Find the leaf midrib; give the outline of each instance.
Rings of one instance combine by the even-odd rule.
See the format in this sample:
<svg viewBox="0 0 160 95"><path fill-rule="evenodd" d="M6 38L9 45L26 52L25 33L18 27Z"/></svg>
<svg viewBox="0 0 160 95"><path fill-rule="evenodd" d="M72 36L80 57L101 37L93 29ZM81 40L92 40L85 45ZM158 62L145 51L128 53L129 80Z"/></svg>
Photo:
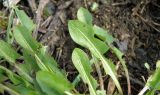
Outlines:
<svg viewBox="0 0 160 95"><path fill-rule="evenodd" d="M87 79L88 83L89 87L90 85L92 92L95 94L93 95L97 95L95 91L94 90L92 83L91 83L89 78L88 78L86 73L85 72L84 77ZM85 68L84 70L83 65L81 65L80 57L78 55L78 62L80 66L79 67L83 70L81 71L85 71Z"/></svg>

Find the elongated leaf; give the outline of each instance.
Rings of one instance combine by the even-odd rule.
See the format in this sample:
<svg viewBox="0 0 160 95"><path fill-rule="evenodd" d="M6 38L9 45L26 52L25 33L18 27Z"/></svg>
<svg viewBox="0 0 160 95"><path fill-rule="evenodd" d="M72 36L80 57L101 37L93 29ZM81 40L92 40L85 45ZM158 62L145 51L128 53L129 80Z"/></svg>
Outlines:
<svg viewBox="0 0 160 95"><path fill-rule="evenodd" d="M0 89L4 89L5 90L9 92L7 93L10 93L12 95L19 95L21 94L12 89L0 83Z"/></svg>
<svg viewBox="0 0 160 95"><path fill-rule="evenodd" d="M29 54L27 51L23 50L24 64L19 64L19 65L23 70L24 68L24 71L30 75L31 75L35 72L39 70L38 65L37 66L36 61L33 55Z"/></svg>
<svg viewBox="0 0 160 95"><path fill-rule="evenodd" d="M107 52L109 48L106 44L98 39L94 38L94 32L92 28L92 27L77 20L71 20L68 25L69 27L69 32L72 38L76 43L81 45L82 46L87 48L90 49L91 52L97 57L99 57L99 54L97 53L103 54ZM97 49L98 53L94 50Z"/></svg>
<svg viewBox="0 0 160 95"><path fill-rule="evenodd" d="M41 47L39 53L41 54L39 56L42 61L46 64L49 64L50 66L48 67L55 68L53 67L58 67L57 62L55 61L53 57L52 57L48 54L47 53L44 46L42 48ZM52 65L50 65L50 64L51 64Z"/></svg>
<svg viewBox="0 0 160 95"><path fill-rule="evenodd" d="M46 47L45 46L41 46L43 47L39 49L39 53L35 54L35 56L37 63L41 70L46 71L52 72L55 73L59 73L59 75L64 76L60 70L59 69L57 63L54 59L54 58L50 56L50 55L46 53Z"/></svg>
<svg viewBox="0 0 160 95"><path fill-rule="evenodd" d="M0 56L4 58L8 61L12 63L12 64L16 62L16 58L17 59L21 56L12 48L11 47L8 43L7 43L1 40L0 41Z"/></svg>
<svg viewBox="0 0 160 95"><path fill-rule="evenodd" d="M147 94L148 95L153 95L154 94L156 90L160 90L160 61L158 61L156 65L156 67L157 67L155 72L148 80L146 84L146 86L148 86L150 90L149 91Z"/></svg>
<svg viewBox="0 0 160 95"><path fill-rule="evenodd" d="M0 66L0 70L5 71L2 73L6 73L6 74L11 81L15 84L19 84L20 82L20 77L14 73L10 70L2 66Z"/></svg>
<svg viewBox="0 0 160 95"><path fill-rule="evenodd" d="M92 25L92 16L88 10L82 7L80 8L79 9L77 13L78 20L82 22L87 24Z"/></svg>
<svg viewBox="0 0 160 95"><path fill-rule="evenodd" d="M35 56L37 63L41 70L51 72L51 73L55 73L59 74L59 76L63 77L61 76L65 77L64 76L58 68L56 61L50 56L47 54L43 55L40 53L38 54L35 55Z"/></svg>
<svg viewBox="0 0 160 95"><path fill-rule="evenodd" d="M7 79L7 78L4 74L4 72L1 68L0 70L0 83L1 83Z"/></svg>
<svg viewBox="0 0 160 95"><path fill-rule="evenodd" d="M38 91L37 91L33 88L27 87L23 84L16 85L10 84L6 84L6 86L13 90L17 92L21 95L40 95Z"/></svg>
<svg viewBox="0 0 160 95"><path fill-rule="evenodd" d="M96 92L97 84L96 80L92 77L90 73L92 72L91 64L90 64L88 56L81 50L77 48L75 49L74 50L72 54L72 60L74 64L74 65L79 72L81 77L85 83L87 83L89 87L90 93L90 95L97 95Z"/></svg>
<svg viewBox="0 0 160 95"><path fill-rule="evenodd" d="M16 63L16 59L17 59L21 56L17 53L16 52L14 49L13 50L9 44L1 40L0 41L0 45L1 43L0 48L0 56L1 56L7 60L9 63L10 61L10 64L16 68L18 73L25 77L25 78L31 82L32 82L32 78L24 71L23 72L23 68L22 70L17 64L14 63Z"/></svg>
<svg viewBox="0 0 160 95"><path fill-rule="evenodd" d="M35 27L35 24L33 22L27 15L23 10L19 10L16 6L15 9L16 14L18 17L22 25L25 26L26 29L31 33Z"/></svg>
<svg viewBox="0 0 160 95"><path fill-rule="evenodd" d="M16 74L13 73L13 72L6 68L2 66L0 66L0 69L5 71L7 74L9 78L14 84L18 84L20 80L27 84L27 85L31 84L28 82L33 82L32 78L17 64L15 63L10 64L16 68L12 68L15 69L17 72L21 77L20 77ZM10 61L10 63L11 63L11 62Z"/></svg>
<svg viewBox="0 0 160 95"><path fill-rule="evenodd" d="M48 95L64 95L65 91L69 91L73 88L71 84L70 84L68 80L60 76L56 73L52 73L45 71L39 71L36 76L36 79L42 90Z"/></svg>
<svg viewBox="0 0 160 95"><path fill-rule="evenodd" d="M130 84L131 86L130 82L129 75L127 67L125 63L125 59L124 61L123 56L124 55L120 50L113 46L110 46L111 49L118 58L120 61L124 69L127 80L128 86L128 94L132 93L131 92L131 89Z"/></svg>
<svg viewBox="0 0 160 95"><path fill-rule="evenodd" d="M18 66L29 75L32 77L34 72L37 72L39 69L38 65L36 64L36 60L33 55L29 54L30 53L25 50L23 50L24 64L19 64ZM20 75L21 75L21 74L20 73Z"/></svg>
<svg viewBox="0 0 160 95"><path fill-rule="evenodd" d="M29 33L29 32L24 26L20 25L19 25L15 27L13 33L15 38L18 43L19 44L25 49L31 52L32 53L33 53L39 49L40 45L34 38L33 40L31 33Z"/></svg>
<svg viewBox="0 0 160 95"><path fill-rule="evenodd" d="M115 83L118 89L121 94L123 93L120 85L117 78L116 79L116 74L114 66L114 64L113 64L106 59L103 55L109 48L105 43L99 40L94 37L94 32L91 26L88 25L76 20L71 20L68 25L69 27L69 31L72 38L76 43L80 45L89 49L94 56L95 56L102 61L102 64L107 75L108 74L109 74Z"/></svg>
<svg viewBox="0 0 160 95"><path fill-rule="evenodd" d="M28 81L26 81L27 85L31 83L27 83L29 82L33 83L33 80L31 76L26 72L25 71L25 70L18 65L16 64L15 66L16 70L20 76L26 80Z"/></svg>
<svg viewBox="0 0 160 95"><path fill-rule="evenodd" d="M95 25L94 24L93 30L94 28L95 35L96 35L102 40L108 42L106 43L110 45L112 42L113 44L114 38L112 37L113 36L109 34L108 31L105 30Z"/></svg>

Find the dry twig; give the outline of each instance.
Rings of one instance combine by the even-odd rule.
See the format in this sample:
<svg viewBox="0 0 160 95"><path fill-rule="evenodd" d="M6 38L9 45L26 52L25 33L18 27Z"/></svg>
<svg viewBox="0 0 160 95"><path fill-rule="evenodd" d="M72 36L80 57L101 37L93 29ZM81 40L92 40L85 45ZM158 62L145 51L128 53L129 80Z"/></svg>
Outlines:
<svg viewBox="0 0 160 95"><path fill-rule="evenodd" d="M41 17L43 13L43 10L46 5L49 1L50 0L40 0L40 1L37 12L35 13L37 13L36 18L36 26L37 24L35 31L33 32L33 36L36 40L37 39L38 31L38 30L40 26L41 20L42 18Z"/></svg>

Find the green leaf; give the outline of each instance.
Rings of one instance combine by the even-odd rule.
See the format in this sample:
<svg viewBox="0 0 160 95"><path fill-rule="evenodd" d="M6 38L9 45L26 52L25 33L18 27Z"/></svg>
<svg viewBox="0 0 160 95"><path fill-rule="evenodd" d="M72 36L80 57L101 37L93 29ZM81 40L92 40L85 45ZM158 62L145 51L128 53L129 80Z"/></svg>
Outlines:
<svg viewBox="0 0 160 95"><path fill-rule="evenodd" d="M91 64L90 64L88 56L85 54L87 53L85 53L81 50L77 48L75 49L74 50L72 54L72 60L74 64L74 65L79 72L81 77L85 83L87 83L89 87L90 93L90 95L97 95L96 91L97 85L97 84L96 80L92 77L90 73L92 72Z"/></svg>
<svg viewBox="0 0 160 95"><path fill-rule="evenodd" d="M6 91L12 95L21 95L21 94L10 88L0 83L0 89L2 89Z"/></svg>
<svg viewBox="0 0 160 95"><path fill-rule="evenodd" d="M128 85L129 85L128 88L128 92L130 93L130 87L129 87L131 85L130 82L129 75L127 67L125 63L125 59L124 61L123 56L124 55L120 50L115 47L111 45L110 46L111 49L118 58L120 61L124 69L127 80Z"/></svg>
<svg viewBox="0 0 160 95"><path fill-rule="evenodd" d="M38 65L37 66L36 61L33 55L29 54L27 51L23 50L24 64L19 64L22 69L24 69L24 71L30 75L31 75L35 72L39 70Z"/></svg>
<svg viewBox="0 0 160 95"><path fill-rule="evenodd" d="M15 27L14 31L14 35L17 42L26 50L28 50L25 52L30 52L32 57L32 55L35 57L37 65L38 65L41 70L49 71L54 72L56 72L60 74L60 70L59 72L56 61L50 56L48 54L44 53L44 49L43 48L45 47L43 47L34 39L33 38L26 28L20 25L16 27Z"/></svg>
<svg viewBox="0 0 160 95"><path fill-rule="evenodd" d="M158 66L157 67L159 68L156 68L156 70L154 74L149 78L146 84L146 87L147 85L150 89L150 90L147 95L152 95L149 93L154 93L154 91L159 90L160 90L160 67ZM157 64L158 65L160 64L160 61L158 61Z"/></svg>
<svg viewBox="0 0 160 95"><path fill-rule="evenodd" d="M35 24L33 22L27 15L23 10L19 10L16 6L14 9L15 9L16 14L18 17L18 18L23 26L31 33L35 27Z"/></svg>
<svg viewBox="0 0 160 95"><path fill-rule="evenodd" d="M33 79L32 78L25 70L26 69L21 68L18 64L15 64L14 66L17 72L25 82L28 86L29 85L31 84L29 82L33 83Z"/></svg>
<svg viewBox="0 0 160 95"><path fill-rule="evenodd" d="M34 67L31 67L34 65L29 65L32 63L25 63L21 64L18 64L19 67L25 72L29 75L31 75L35 72L32 71L34 71Z"/></svg>
<svg viewBox="0 0 160 95"><path fill-rule="evenodd" d="M0 87L0 93L3 95L4 95L4 89Z"/></svg>
<svg viewBox="0 0 160 95"><path fill-rule="evenodd" d="M69 28L69 32L71 36L72 39L78 44L89 49L93 55L102 61L102 64L104 69L107 75L108 74L109 74L113 80L118 89L121 95L122 94L123 94L121 87L116 76L115 68L113 68L114 66L114 64L113 64L106 59L103 55L103 54L107 52L109 48L105 43L94 37L94 32L92 28L92 27L77 20L70 20L68 24Z"/></svg>
<svg viewBox="0 0 160 95"><path fill-rule="evenodd" d="M5 80L10 79L11 82L15 85L21 84L22 83L26 85L26 86L30 86L31 84L27 81L25 79L26 78L27 80L29 78L27 77L27 79L26 77L26 76L24 77L22 76L17 75L17 74L10 70L5 67L1 66L0 65L0 70L2 70L4 75L5 74L9 77ZM19 73L19 72L18 71L18 73ZM22 71L22 73L23 73L23 72ZM1 76L1 78L2 78L2 77Z"/></svg>
<svg viewBox="0 0 160 95"><path fill-rule="evenodd" d="M19 93L21 94L19 95L40 95L38 91L37 91L33 88L27 87L23 84L15 85L10 84L6 84L6 86L15 91Z"/></svg>
<svg viewBox="0 0 160 95"><path fill-rule="evenodd" d="M46 54L43 55L42 53L39 53L35 55L36 60L38 65L41 70L50 72L54 73L58 73L60 75L58 76L63 76L63 75L59 69L58 70L58 66L56 62L50 55Z"/></svg>
<svg viewBox="0 0 160 95"><path fill-rule="evenodd" d="M115 41L113 40L115 40L112 35L109 34L108 31L106 31L103 29L95 25L93 28L96 36L98 36L98 38L99 38L107 43L111 49L113 51L120 61L124 69L126 76L128 85L130 85L130 81L127 67L125 63L125 60L123 58L123 53L118 49L111 44ZM130 91L130 87L128 87L128 91Z"/></svg>
<svg viewBox="0 0 160 95"><path fill-rule="evenodd" d="M0 56L4 58L8 61L12 63L12 64L16 62L16 58L17 60L20 56L9 44L1 40L0 41Z"/></svg>
<svg viewBox="0 0 160 95"><path fill-rule="evenodd" d="M97 57L100 55L97 53L103 54L107 52L109 48L106 44L98 39L97 40L94 36L94 32L92 28L92 27L77 20L71 20L68 25L69 27L69 32L73 40L78 44L89 49L90 49L90 51ZM97 49L98 53L94 50Z"/></svg>
<svg viewBox="0 0 160 95"><path fill-rule="evenodd" d="M44 62L46 64L48 64L50 68L54 68L59 66L58 65L54 58L49 55L46 51L46 47L44 46L42 46L42 49L41 47L39 51L40 55L39 56L43 63Z"/></svg>
<svg viewBox="0 0 160 95"><path fill-rule="evenodd" d="M2 72L6 74L11 81L15 84L19 84L20 82L20 77L14 73L10 70L5 67L1 66L0 65L0 70L4 71ZM2 77L1 76L1 78L2 78Z"/></svg>
<svg viewBox="0 0 160 95"><path fill-rule="evenodd" d="M36 52L39 48L40 46L40 45L32 36L30 32L29 34L29 32L24 26L20 25L19 25L15 27L13 33L15 38L18 43L19 44L25 49L31 52L32 53Z"/></svg>
<svg viewBox="0 0 160 95"><path fill-rule="evenodd" d="M79 9L77 13L78 20L86 24L92 25L92 16L88 10L82 7L80 8Z"/></svg>
<svg viewBox="0 0 160 95"><path fill-rule="evenodd" d="M79 73L73 81L72 84L75 88L81 80Z"/></svg>
<svg viewBox="0 0 160 95"><path fill-rule="evenodd" d="M31 82L32 82L32 78L27 74L25 73L27 72L23 71L24 70L20 68L16 63L16 58L17 60L20 56L15 50L11 48L11 46L7 43L1 40L0 41L0 45L1 43L0 48L0 56L1 56L7 60L9 63L10 61L10 64L16 68L18 73L22 74L22 76L23 76L28 80Z"/></svg>
<svg viewBox="0 0 160 95"><path fill-rule="evenodd" d="M139 95L144 95L142 94L146 93L146 95L155 95L155 91L159 91L160 89L160 66L159 68L160 64L160 61L157 61L156 68L156 70L152 76L148 78L147 82L144 88L140 91ZM149 90L148 92L146 91Z"/></svg>
<svg viewBox="0 0 160 95"><path fill-rule="evenodd" d="M39 71L36 76L36 79L38 83L41 88L47 95L66 95L64 94L66 90L67 91L71 91L69 90L73 89L73 87L69 81L63 77L59 76L60 75L56 73L52 73L45 71Z"/></svg>
<svg viewBox="0 0 160 95"><path fill-rule="evenodd" d="M95 25L94 24L93 30L94 28L95 35L96 35L102 40L107 42L107 44L111 45L109 44L113 43L114 39L113 36L108 33L109 32L105 30Z"/></svg>
<svg viewBox="0 0 160 95"><path fill-rule="evenodd" d="M35 57L37 64L41 70L46 71L48 71L53 73L57 72L55 73L59 73L59 75L64 76L60 70L59 69L57 63L54 59L54 58L50 56L50 55L46 53L46 47L45 46L41 46L43 47L39 49L39 53L35 54Z"/></svg>
<svg viewBox="0 0 160 95"><path fill-rule="evenodd" d="M0 70L0 83L1 83L7 79L7 78L4 74L4 72L1 68Z"/></svg>

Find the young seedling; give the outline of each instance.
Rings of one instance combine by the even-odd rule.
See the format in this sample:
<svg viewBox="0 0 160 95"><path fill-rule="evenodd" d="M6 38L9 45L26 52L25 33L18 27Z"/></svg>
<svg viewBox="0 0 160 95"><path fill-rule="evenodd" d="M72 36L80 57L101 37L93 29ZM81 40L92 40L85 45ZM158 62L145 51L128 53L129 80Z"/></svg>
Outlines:
<svg viewBox="0 0 160 95"><path fill-rule="evenodd" d="M104 69L106 74L111 76L120 94L123 94L122 89L116 76L117 76L115 68L115 65L108 59L104 56L104 52L105 53L110 49L115 53L121 62L125 70L128 82L129 86L130 85L128 73L128 71L124 61L122 58L123 54L116 48L112 45L112 43L114 40L114 38L101 28L97 26L93 26L92 23L92 15L88 12L89 11L83 8L80 8L77 13L78 20L70 20L68 24L69 29L69 33L70 33L72 39L78 44L90 50L91 54L93 54L96 58L102 62L102 65ZM95 35L99 37L97 39L95 36ZM128 88L130 89L130 87ZM129 91L130 94L130 90Z"/></svg>

